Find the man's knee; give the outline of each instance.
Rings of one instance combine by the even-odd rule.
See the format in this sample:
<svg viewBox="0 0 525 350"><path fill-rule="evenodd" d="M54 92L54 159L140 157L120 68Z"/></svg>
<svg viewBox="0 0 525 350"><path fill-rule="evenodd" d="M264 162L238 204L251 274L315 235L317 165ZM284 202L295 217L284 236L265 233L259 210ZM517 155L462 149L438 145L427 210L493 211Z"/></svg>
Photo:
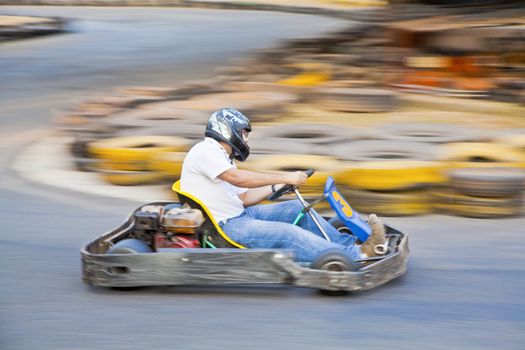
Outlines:
<svg viewBox="0 0 525 350"><path fill-rule="evenodd" d="M299 213L299 211L303 209L303 205L301 203L298 199L293 199L295 200L291 200L284 202L287 209L295 212Z"/></svg>

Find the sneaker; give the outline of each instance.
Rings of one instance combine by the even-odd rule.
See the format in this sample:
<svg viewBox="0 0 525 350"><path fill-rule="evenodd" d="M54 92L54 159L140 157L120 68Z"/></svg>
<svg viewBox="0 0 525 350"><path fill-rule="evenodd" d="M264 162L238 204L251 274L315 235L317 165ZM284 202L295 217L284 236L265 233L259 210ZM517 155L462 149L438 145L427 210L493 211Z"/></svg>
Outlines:
<svg viewBox="0 0 525 350"><path fill-rule="evenodd" d="M372 231L368 239L360 246L362 255L363 253L367 257L372 257L378 255L374 251L374 247L380 244L384 244L386 239L385 229L383 224L379 218L375 214L371 214L368 219L368 223L371 227Z"/></svg>

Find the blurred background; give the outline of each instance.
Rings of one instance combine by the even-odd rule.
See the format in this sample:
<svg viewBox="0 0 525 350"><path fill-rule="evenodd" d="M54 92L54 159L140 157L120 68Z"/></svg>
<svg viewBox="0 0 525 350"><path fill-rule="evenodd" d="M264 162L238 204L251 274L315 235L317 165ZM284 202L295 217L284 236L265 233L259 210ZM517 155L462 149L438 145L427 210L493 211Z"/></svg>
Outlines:
<svg viewBox="0 0 525 350"><path fill-rule="evenodd" d="M399 348L523 349L525 262L522 249L525 149L525 3L517 0L398 0L194 1L0 0L0 77L1 217L5 223L0 248L0 349L174 348L203 349L223 348L345 348L352 344L368 349ZM213 111L223 107L234 107L252 119L251 157L237 166L261 172L316 168L316 173L300 190L309 199L318 199L328 176L334 176L338 188L360 214L376 213L411 237L411 255L408 276L371 292L330 300L297 288L156 288L125 293L82 286L78 250L86 242L118 226L139 203L158 200L177 201L170 184L178 178L186 151L203 137L205 123ZM315 208L329 215L329 205L320 202ZM235 328L235 340L226 335Z"/></svg>

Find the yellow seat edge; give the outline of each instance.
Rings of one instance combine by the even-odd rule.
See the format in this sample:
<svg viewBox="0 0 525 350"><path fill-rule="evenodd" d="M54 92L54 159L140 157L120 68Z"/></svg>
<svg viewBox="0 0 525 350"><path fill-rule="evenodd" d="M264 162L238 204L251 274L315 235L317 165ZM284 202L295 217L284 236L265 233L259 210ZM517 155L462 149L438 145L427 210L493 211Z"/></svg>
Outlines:
<svg viewBox="0 0 525 350"><path fill-rule="evenodd" d="M178 194L189 198L198 204L205 212L212 222L215 228L223 238L231 244L238 248L242 249L246 249L246 247L234 241L229 237L226 234L218 224L206 206L199 199L188 193L181 190L180 187L180 179L172 185L172 190Z"/></svg>

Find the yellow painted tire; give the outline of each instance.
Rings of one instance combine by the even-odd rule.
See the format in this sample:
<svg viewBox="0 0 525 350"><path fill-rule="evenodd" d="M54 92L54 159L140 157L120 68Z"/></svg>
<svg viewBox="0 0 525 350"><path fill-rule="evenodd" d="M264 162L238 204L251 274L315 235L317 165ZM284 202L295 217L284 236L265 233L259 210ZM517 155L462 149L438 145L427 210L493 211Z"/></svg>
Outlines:
<svg viewBox="0 0 525 350"><path fill-rule="evenodd" d="M185 152L162 152L152 157L150 161L150 168L155 171L170 177L171 178L179 178L182 170L182 165L184 160L187 153Z"/></svg>
<svg viewBox="0 0 525 350"><path fill-rule="evenodd" d="M163 152L179 152L186 151L189 146L188 140L182 138L166 136L139 136L135 137L119 137L100 140L89 143L88 148L89 153L100 160L100 169L121 170L131 171L140 170L149 170L149 163L151 158L156 154Z"/></svg>
<svg viewBox="0 0 525 350"><path fill-rule="evenodd" d="M109 170L100 172L100 174L105 181L111 184L123 186L130 186L139 185L154 184L159 183L166 179L165 175L159 173L147 171L112 171Z"/></svg>
<svg viewBox="0 0 525 350"><path fill-rule="evenodd" d="M372 162L344 163L334 177L336 182L353 188L383 191L412 189L442 183L447 180L444 174L446 168L443 163L428 161L394 161Z"/></svg>
<svg viewBox="0 0 525 350"><path fill-rule="evenodd" d="M515 146L491 143L462 143L452 143L440 145L437 152L437 156L438 160L448 163L452 168L465 168L488 167L514 167L521 168L525 167L525 155Z"/></svg>
<svg viewBox="0 0 525 350"><path fill-rule="evenodd" d="M297 68L303 71L284 79L278 81L277 84L300 87L311 87L320 85L327 81L331 78L331 68L329 65L321 63L299 63L288 65L292 68Z"/></svg>
<svg viewBox="0 0 525 350"><path fill-rule="evenodd" d="M525 152L525 134L517 134L513 135L508 135L499 137L494 140L494 142L512 146L519 148L522 152Z"/></svg>
<svg viewBox="0 0 525 350"><path fill-rule="evenodd" d="M384 216L400 216L423 215L429 213L431 209L428 192L420 190L416 191L396 192L379 192L362 190L345 188L341 188L350 205L359 212L368 214L373 213Z"/></svg>
<svg viewBox="0 0 525 350"><path fill-rule="evenodd" d="M462 194L450 188L442 188L433 190L431 194L433 199L433 206L436 211L447 214L478 218L494 218L514 216L520 216L523 212L523 203L522 192L510 197L491 198L470 196Z"/></svg>
<svg viewBox="0 0 525 350"><path fill-rule="evenodd" d="M285 79L283 79L277 82L278 84L294 86L300 86L308 87L317 86L322 84L330 79L330 75L325 73L319 72L303 72Z"/></svg>

